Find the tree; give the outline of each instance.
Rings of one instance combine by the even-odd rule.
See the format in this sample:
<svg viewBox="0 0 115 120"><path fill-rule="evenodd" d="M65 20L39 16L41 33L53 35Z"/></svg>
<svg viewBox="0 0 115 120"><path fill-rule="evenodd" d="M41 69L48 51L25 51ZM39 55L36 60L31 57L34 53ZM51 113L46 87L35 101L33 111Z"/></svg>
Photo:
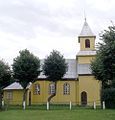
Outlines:
<svg viewBox="0 0 115 120"><path fill-rule="evenodd" d="M63 54L62 56L58 51L54 50L53 49L53 53L52 51L49 56L44 60L43 71L43 72L49 81L52 81L54 84L55 92L51 94L52 95L48 97L48 102L50 102L52 98L56 95L56 91L57 81L62 79L62 78L66 72L68 67L66 62L65 61L64 56L63 58Z"/></svg>
<svg viewBox="0 0 115 120"><path fill-rule="evenodd" d="M14 59L12 67L13 69L14 74L14 78L18 80L18 81L22 86L24 90L23 99L23 103L25 103L26 99L27 87L28 86L30 82L34 82L37 78L40 73L40 62L39 58L35 56L31 53L30 54L29 50L26 49L18 52L21 54ZM26 105L22 106L24 107Z"/></svg>
<svg viewBox="0 0 115 120"><path fill-rule="evenodd" d="M115 26L110 26L108 30L106 30L102 33L100 37L102 41L102 43L99 43L99 49L97 50L97 54L95 60L92 61L91 66L92 72L97 79L103 81L104 84L109 84L107 85L115 87Z"/></svg>
<svg viewBox="0 0 115 120"><path fill-rule="evenodd" d="M2 92L3 88L10 84L11 76L11 72L10 68L7 63L6 63L2 60L0 60L0 109L2 109Z"/></svg>
<svg viewBox="0 0 115 120"><path fill-rule="evenodd" d="M115 88L107 88L103 90L102 95L102 100L106 102L105 103L106 108L115 108Z"/></svg>
<svg viewBox="0 0 115 120"><path fill-rule="evenodd" d="M107 88L115 88L115 26L111 26L107 28L109 29L108 30L104 30L101 34L100 37L102 41L102 42L98 44L98 48L96 58L91 62L91 66L92 72L96 79L100 80L101 82L102 80L102 89L108 89L110 91L108 92L103 92L109 94L110 92L111 91ZM105 90L101 90L103 91ZM104 94L103 96L105 96ZM112 92L113 94L113 91Z"/></svg>

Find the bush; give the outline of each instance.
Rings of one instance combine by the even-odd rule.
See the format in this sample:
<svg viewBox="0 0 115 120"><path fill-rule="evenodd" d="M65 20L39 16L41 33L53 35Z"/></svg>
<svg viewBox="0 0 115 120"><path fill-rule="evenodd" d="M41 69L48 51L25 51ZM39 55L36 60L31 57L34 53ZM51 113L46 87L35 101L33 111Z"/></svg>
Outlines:
<svg viewBox="0 0 115 120"><path fill-rule="evenodd" d="M102 101L105 101L105 104L106 108L115 108L115 88L107 88L103 90L102 93Z"/></svg>

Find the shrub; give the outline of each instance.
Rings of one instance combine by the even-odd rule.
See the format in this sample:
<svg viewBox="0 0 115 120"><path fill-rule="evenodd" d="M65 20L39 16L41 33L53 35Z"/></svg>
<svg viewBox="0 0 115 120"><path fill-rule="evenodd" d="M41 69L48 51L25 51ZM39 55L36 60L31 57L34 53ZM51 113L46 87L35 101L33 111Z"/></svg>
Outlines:
<svg viewBox="0 0 115 120"><path fill-rule="evenodd" d="M102 93L102 101L105 101L105 104L106 108L115 108L115 88L107 88L103 90Z"/></svg>

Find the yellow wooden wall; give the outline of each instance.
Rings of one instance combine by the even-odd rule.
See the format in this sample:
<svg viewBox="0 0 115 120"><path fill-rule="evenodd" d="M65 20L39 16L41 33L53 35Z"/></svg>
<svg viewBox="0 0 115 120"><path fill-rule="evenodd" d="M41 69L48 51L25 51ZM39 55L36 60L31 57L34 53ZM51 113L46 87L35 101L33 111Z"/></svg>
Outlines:
<svg viewBox="0 0 115 120"><path fill-rule="evenodd" d="M95 55L90 55L88 56L78 56L78 64L90 64L91 62L95 57Z"/></svg>
<svg viewBox="0 0 115 120"><path fill-rule="evenodd" d="M79 98L78 102L81 103L81 94L84 90L87 94L87 97L88 105L93 105L93 102L95 102L99 104L100 104L100 90L101 86L99 85L101 85L99 81L97 80L95 80L94 76L90 76L87 75L83 76L79 76Z"/></svg>
<svg viewBox="0 0 115 120"><path fill-rule="evenodd" d="M78 84L78 89L79 93L77 94L78 96L77 103L81 104L81 92L85 91L87 94L87 99L88 105L93 105L93 102L97 102L97 104L100 104L100 95L101 83L97 80L95 79L93 75L89 74L90 75L86 74L88 75L78 75L78 81L79 79ZM95 59L95 55L87 55L85 56L77 56L78 64L90 64L93 59Z"/></svg>
<svg viewBox="0 0 115 120"><path fill-rule="evenodd" d="M69 103L71 100L75 105L77 97L76 91L77 93L77 87L76 85L77 81L75 80L66 80L64 81L58 81L57 84L57 93L55 97L53 98L51 102L56 103ZM31 86L32 104L40 104L40 103L42 104L47 102L47 98L50 96L48 92L49 86L49 85L51 82L43 80L39 81L41 80L37 81ZM64 83L69 83L70 85L70 95L63 95L63 87ZM40 83L40 96L39 94L35 95L33 91L34 91L34 85L38 83L39 85Z"/></svg>
<svg viewBox="0 0 115 120"><path fill-rule="evenodd" d="M80 48L81 52L83 50L95 50L95 37L93 36L91 37L82 37L78 38L80 39ZM85 40L88 39L90 40L90 48L85 48Z"/></svg>
<svg viewBox="0 0 115 120"><path fill-rule="evenodd" d="M6 104L18 105L22 105L23 95L23 90L10 90L11 91L12 93L12 99L11 100L7 99L7 93L9 90L8 90L4 90L4 98L3 98Z"/></svg>
<svg viewBox="0 0 115 120"><path fill-rule="evenodd" d="M88 96L88 105L93 104L93 101L99 101L100 99L100 83L98 81L97 82L93 76L79 76L78 80L72 80L58 81L57 84L57 95L53 98L51 102L57 104L55 103L64 104L69 104L70 100L72 103L73 104L81 104L81 93L82 91L86 91ZM48 88L49 90L49 85L51 82L43 80L39 80L32 84L32 85L29 91L28 89L27 96L27 106L29 103L29 92L31 92L31 104L43 104L47 102L47 98L49 97ZM5 90L4 93L4 97L5 103L15 105L22 105L23 94L23 90L13 90L13 99L11 100L7 100L7 90ZM63 87L64 83L69 83L70 85L70 95L63 95ZM39 94L35 95L34 92L34 85L36 84L40 84L40 96Z"/></svg>

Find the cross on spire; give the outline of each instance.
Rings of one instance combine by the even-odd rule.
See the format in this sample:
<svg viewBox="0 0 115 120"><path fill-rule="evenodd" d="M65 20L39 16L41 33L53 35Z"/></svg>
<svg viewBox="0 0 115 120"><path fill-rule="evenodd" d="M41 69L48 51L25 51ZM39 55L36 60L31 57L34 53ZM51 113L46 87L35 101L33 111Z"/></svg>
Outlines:
<svg viewBox="0 0 115 120"><path fill-rule="evenodd" d="M84 9L84 16L85 20L84 18L85 22L87 21L85 11Z"/></svg>

